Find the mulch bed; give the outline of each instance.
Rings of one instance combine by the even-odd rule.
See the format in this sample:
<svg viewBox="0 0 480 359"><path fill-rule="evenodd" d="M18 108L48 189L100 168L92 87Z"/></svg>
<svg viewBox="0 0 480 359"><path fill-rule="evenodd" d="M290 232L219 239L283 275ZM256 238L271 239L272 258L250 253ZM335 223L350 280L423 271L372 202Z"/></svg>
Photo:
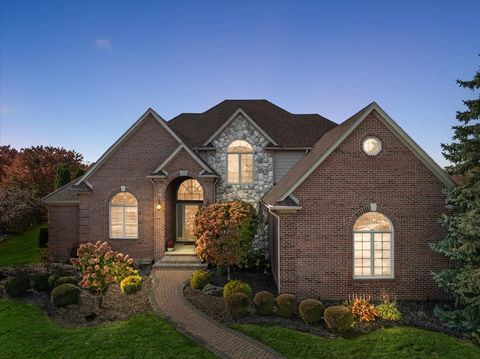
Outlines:
<svg viewBox="0 0 480 359"><path fill-rule="evenodd" d="M191 304L215 320L227 325L235 323L250 324L257 324L271 326L280 326L329 338L336 337L322 323L311 325L305 323L301 318L287 319L276 316L258 316L252 304L249 315L242 318L233 318L227 311L222 296L216 296L208 295L187 285L184 290L185 297ZM445 324L435 317L433 311L438 302L425 302L399 301L397 304L403 316L402 320L395 322L377 320L370 322L356 323L352 335L370 332L378 329L399 326L411 326L445 333L462 338L463 333L449 329ZM232 279L239 279L250 284L254 293L266 289L276 295L277 291L271 275L258 272L239 272L232 272ZM224 276L211 269L212 278L211 283L218 286L223 286L227 281ZM324 301L325 306L342 305L338 302L330 302Z"/></svg>
<svg viewBox="0 0 480 359"><path fill-rule="evenodd" d="M61 325L69 327L79 327L94 326L105 323L121 320L126 320L135 315L153 312L150 304L148 296L151 286L151 281L149 276L150 267L145 267L140 270L143 280L142 289L136 293L128 295L123 294L117 284L112 284L105 293L102 308L98 308L95 295L82 288L79 304L71 305L64 308L57 308L51 303L50 296L50 291L37 291L33 289L29 289L23 296L18 299L40 306L49 316L55 322ZM0 298L6 296L3 290L4 277L23 274L30 275L35 273L47 271L43 265L28 266L5 268L0 271ZM53 274L66 275L72 275L76 277L80 280L80 276L77 270L73 266L61 264L55 264L50 267L48 271Z"/></svg>

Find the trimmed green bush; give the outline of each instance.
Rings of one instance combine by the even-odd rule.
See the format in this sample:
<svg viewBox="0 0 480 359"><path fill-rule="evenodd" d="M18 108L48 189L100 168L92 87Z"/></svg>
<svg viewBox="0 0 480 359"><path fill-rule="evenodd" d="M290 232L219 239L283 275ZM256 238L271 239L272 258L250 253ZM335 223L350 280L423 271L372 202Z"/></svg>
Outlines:
<svg viewBox="0 0 480 359"><path fill-rule="evenodd" d="M56 287L52 290L51 296L51 300L54 305L58 307L64 307L72 304L76 304L79 302L81 289L79 287L69 283L64 283L66 284L61 284Z"/></svg>
<svg viewBox="0 0 480 359"><path fill-rule="evenodd" d="M231 280L224 286L223 291L223 297L225 298L234 293L243 293L250 297L252 296L252 288L248 284L243 282L239 280Z"/></svg>
<svg viewBox="0 0 480 359"><path fill-rule="evenodd" d="M233 317L240 317L248 315L249 311L249 307L250 301L248 296L244 293L240 292L236 292L231 294L224 298L227 310Z"/></svg>
<svg viewBox="0 0 480 359"><path fill-rule="evenodd" d="M272 315L273 313L274 303L275 301L273 296L270 292L266 291L261 291L257 293L256 294L253 301L255 306L256 312L257 314L262 315Z"/></svg>
<svg viewBox="0 0 480 359"><path fill-rule="evenodd" d="M401 313L397 307L395 303L383 303L385 304L381 304L376 307L377 316L382 319L392 321L396 321L401 319Z"/></svg>
<svg viewBox="0 0 480 359"><path fill-rule="evenodd" d="M327 325L330 330L336 333L343 333L348 332L351 328L354 322L354 318L350 308L345 306L331 306L326 309L324 313L324 319Z"/></svg>
<svg viewBox="0 0 480 359"><path fill-rule="evenodd" d="M142 285L142 280L141 276L137 275L132 275L123 279L120 283L120 288L122 293L127 294L133 294L140 290Z"/></svg>
<svg viewBox="0 0 480 359"><path fill-rule="evenodd" d="M315 323L321 321L324 313L325 309L324 305L318 300L314 299L304 299L299 306L299 313L302 318L305 322L310 324Z"/></svg>
<svg viewBox="0 0 480 359"><path fill-rule="evenodd" d="M199 289L200 290L204 288L206 284L208 284L210 280L210 273L203 269L199 269L199 270L194 271L191 276L190 282L190 286L195 289Z"/></svg>
<svg viewBox="0 0 480 359"><path fill-rule="evenodd" d="M285 294L280 294L277 298L277 314L282 317L287 318L293 318L298 312L298 302L295 296L294 295L287 293L283 293Z"/></svg>
<svg viewBox="0 0 480 359"><path fill-rule="evenodd" d="M5 291L9 297L18 297L24 294L30 287L30 280L27 276L23 275L18 275L20 276L11 277L6 279L4 286Z"/></svg>
<svg viewBox="0 0 480 359"><path fill-rule="evenodd" d="M72 284L76 286L80 285L79 284L79 282L75 277L69 276L59 277L55 282L55 287L56 287L63 284Z"/></svg>
<svg viewBox="0 0 480 359"><path fill-rule="evenodd" d="M33 284L35 289L39 291L42 291L50 289L49 281L48 281L51 275L50 273L37 273L33 275L32 276Z"/></svg>
<svg viewBox="0 0 480 359"><path fill-rule="evenodd" d="M54 289L55 287L55 285L56 281L61 277L59 276L54 274L52 275L48 278L48 281L50 289Z"/></svg>

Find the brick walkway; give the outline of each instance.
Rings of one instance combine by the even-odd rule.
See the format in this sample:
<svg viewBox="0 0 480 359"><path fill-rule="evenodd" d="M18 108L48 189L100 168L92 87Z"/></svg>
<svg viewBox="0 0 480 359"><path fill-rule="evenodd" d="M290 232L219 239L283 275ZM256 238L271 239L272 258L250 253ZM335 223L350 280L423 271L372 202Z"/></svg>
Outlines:
<svg viewBox="0 0 480 359"><path fill-rule="evenodd" d="M267 358L282 358L282 356L270 348L249 337L222 325L209 317L192 306L183 295L183 288L185 283L189 278L192 271L187 269L152 268L151 276L154 282L150 298L153 307L158 312L178 330L222 358L254 359Z"/></svg>

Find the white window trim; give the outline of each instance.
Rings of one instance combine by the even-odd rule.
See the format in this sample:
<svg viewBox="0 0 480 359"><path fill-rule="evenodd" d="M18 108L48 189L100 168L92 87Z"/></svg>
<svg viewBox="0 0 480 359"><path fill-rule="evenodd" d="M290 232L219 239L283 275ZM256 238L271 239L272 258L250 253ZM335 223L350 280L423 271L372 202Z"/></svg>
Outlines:
<svg viewBox="0 0 480 359"><path fill-rule="evenodd" d="M384 279L394 279L394 229L389 219L392 230L390 231L353 231L352 244L352 267L353 279L360 280L365 279L369 280ZM391 275L374 275L374 260L375 262L374 253L374 233L390 234L390 248L391 250L390 257ZM372 275L355 275L355 233L371 233L370 239L371 253L370 257L371 265L371 269Z"/></svg>
<svg viewBox="0 0 480 359"><path fill-rule="evenodd" d="M112 205L111 201L110 199L109 212L109 238L112 239L138 239L139 226L138 225L139 218L138 211L138 203L135 207L135 205ZM127 236L125 235L126 231L125 210L126 207L132 208L136 208L137 212L137 219L136 223L137 231L137 235L135 236ZM122 208L122 236L113 236L112 233L112 207L121 208Z"/></svg>

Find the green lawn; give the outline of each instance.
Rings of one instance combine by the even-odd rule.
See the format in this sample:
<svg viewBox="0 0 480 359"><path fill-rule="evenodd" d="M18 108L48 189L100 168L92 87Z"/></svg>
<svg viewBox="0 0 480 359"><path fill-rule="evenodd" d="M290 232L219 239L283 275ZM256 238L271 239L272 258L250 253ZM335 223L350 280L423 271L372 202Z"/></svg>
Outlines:
<svg viewBox="0 0 480 359"><path fill-rule="evenodd" d="M366 334L347 339L328 339L276 326L269 327L256 325L241 325L237 324L232 327L266 344L289 358L354 358L358 359L385 358L393 358L397 359L404 358L447 358L451 359L458 358L464 359L471 358L480 358L480 348L470 343L464 342L444 334L407 327L399 327L379 330Z"/></svg>
<svg viewBox="0 0 480 359"><path fill-rule="evenodd" d="M121 321L96 327L75 329L61 327L52 322L39 308L22 302L11 300L0 300L0 358L53 358L57 359L66 358L142 358L214 358L213 354L182 335L155 314L136 316L127 321Z"/></svg>
<svg viewBox="0 0 480 359"><path fill-rule="evenodd" d="M38 242L38 237L40 229L43 225L39 225L20 234L15 235L6 241L0 243L0 267L15 265L21 265L25 264L36 263L40 261Z"/></svg>

